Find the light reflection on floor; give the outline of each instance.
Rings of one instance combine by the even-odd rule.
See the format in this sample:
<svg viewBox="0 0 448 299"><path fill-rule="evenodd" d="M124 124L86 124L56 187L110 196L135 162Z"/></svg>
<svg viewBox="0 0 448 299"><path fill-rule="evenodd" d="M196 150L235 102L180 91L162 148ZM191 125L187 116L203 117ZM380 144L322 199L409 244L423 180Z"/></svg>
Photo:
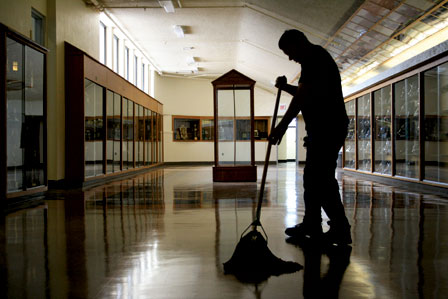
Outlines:
<svg viewBox="0 0 448 299"><path fill-rule="evenodd" d="M288 164L270 167L261 219L269 238L269 248L278 257L305 265L305 269L299 272L271 277L259 286L241 283L231 275L223 275L222 263L230 258L243 231L252 221L256 207L258 183L213 183L211 179L212 167L170 167L154 170L136 177L84 190L50 191L43 205L6 215L0 222L0 297L5 298L261 298L299 298L317 295L320 290L325 289L342 298L407 298L420 297L443 298L448 296L448 234L447 199L434 195L412 192L340 174L338 178L347 215L352 225L353 247L345 262L341 255L321 254L317 250L307 251L286 242L283 231L287 225L292 225L303 218L302 185L302 169Z"/></svg>

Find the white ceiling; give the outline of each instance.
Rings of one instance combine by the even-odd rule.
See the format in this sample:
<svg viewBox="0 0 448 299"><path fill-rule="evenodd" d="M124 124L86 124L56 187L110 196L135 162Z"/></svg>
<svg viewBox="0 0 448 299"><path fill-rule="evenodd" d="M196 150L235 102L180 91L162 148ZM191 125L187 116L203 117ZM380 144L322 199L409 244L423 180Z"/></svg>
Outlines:
<svg viewBox="0 0 448 299"><path fill-rule="evenodd" d="M172 1L175 9L174 13L167 13L161 6L160 1L114 0L97 0L92 2L117 19L146 53L155 67L161 74L199 78L217 78L231 69L235 69L256 81L258 86L269 90L273 88L272 83L278 75L286 75L290 81L300 75L300 65L290 61L278 48L277 41L286 29L296 28L304 32L312 42L326 47L336 60L340 67L342 78L347 80L355 78L365 66L378 67L393 56L399 48L412 43L412 38L417 37L416 32L422 32L438 22L445 22L446 1L436 0L365 0L247 0L243 1L229 0L186 0ZM173 25L183 26L186 35L182 38L175 36ZM187 63L187 57L194 57L196 61L193 65ZM199 71L191 72L196 67Z"/></svg>

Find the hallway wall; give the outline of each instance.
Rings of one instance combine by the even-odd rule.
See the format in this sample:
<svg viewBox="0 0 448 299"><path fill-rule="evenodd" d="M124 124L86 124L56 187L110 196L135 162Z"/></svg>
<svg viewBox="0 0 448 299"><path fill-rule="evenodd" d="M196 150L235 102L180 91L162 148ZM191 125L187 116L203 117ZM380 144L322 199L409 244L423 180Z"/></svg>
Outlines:
<svg viewBox="0 0 448 299"><path fill-rule="evenodd" d="M155 98L164 104L164 155L165 162L214 162L214 143L205 141L203 142L173 142L172 119L172 115L195 116L213 116L213 87L210 80L202 79L193 79L169 77L155 76ZM255 116L272 116L275 102L275 95L255 86ZM267 147L267 142L255 142L255 161L264 161ZM271 155L271 161L275 160L277 155L274 146ZM290 97L286 96L281 99L281 103L289 103Z"/></svg>

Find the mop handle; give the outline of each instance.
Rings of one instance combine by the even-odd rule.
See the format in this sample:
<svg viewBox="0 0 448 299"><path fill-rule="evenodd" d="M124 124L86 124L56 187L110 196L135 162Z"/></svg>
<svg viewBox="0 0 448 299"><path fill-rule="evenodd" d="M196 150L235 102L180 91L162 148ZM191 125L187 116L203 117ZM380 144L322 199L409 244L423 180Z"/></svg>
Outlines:
<svg viewBox="0 0 448 299"><path fill-rule="evenodd" d="M266 180L267 173L270 157L271 149L272 145L270 141L268 139L268 145L266 153L265 162L262 176L261 185L260 191L259 194L258 202L256 215L255 226L260 224L261 208L263 199L264 191ZM276 101L272 121L270 134L275 128L275 127L277 116L281 93L281 89L278 89L277 94Z"/></svg>

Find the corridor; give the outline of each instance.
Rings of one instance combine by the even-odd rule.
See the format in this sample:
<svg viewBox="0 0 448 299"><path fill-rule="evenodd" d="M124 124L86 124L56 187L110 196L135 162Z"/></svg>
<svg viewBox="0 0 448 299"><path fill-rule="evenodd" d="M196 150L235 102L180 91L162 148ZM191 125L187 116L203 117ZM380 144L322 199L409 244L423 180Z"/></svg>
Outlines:
<svg viewBox="0 0 448 299"><path fill-rule="evenodd" d="M276 256L284 260L297 262L305 266L301 271L271 277L257 285L240 282L233 275L224 275L222 264L230 258L243 231L251 222L256 207L258 183L212 183L212 168L207 166L173 167L158 168L130 178L82 190L50 190L38 206L10 213L0 220L0 297L5 298L302 298L314 298L322 289L338 298L447 298L448 291L448 197L413 192L339 173L338 178L347 215L352 226L353 246L345 255L309 252L285 241L284 229L301 221L303 216L302 187L302 168L289 163L270 166L268 174L265 201L262 208L261 221L268 236L268 246ZM263 169L258 166L259 179Z"/></svg>

